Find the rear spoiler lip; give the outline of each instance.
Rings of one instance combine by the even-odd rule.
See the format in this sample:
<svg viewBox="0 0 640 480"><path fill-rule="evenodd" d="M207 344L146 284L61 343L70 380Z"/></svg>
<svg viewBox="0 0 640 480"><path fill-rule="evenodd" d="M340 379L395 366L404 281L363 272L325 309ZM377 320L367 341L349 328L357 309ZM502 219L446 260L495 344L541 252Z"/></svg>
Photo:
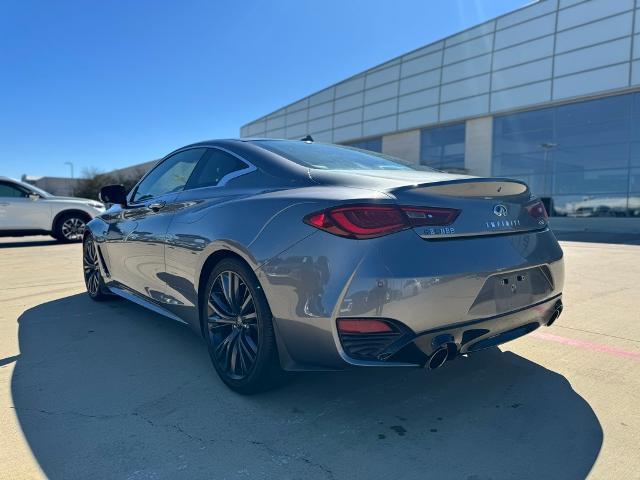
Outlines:
<svg viewBox="0 0 640 480"><path fill-rule="evenodd" d="M502 182L516 183L524 186L526 189L525 193L530 192L529 186L523 181L505 177L472 177L468 178L453 179L433 182L428 182L420 183L387 189L385 191L390 193L411 190L418 188L447 185L471 183L479 183Z"/></svg>

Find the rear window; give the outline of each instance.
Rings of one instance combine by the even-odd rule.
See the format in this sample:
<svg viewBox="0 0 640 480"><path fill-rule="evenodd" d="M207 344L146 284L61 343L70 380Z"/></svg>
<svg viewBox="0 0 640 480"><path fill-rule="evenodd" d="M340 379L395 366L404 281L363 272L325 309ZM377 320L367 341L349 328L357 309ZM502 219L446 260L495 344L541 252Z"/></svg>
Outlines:
<svg viewBox="0 0 640 480"><path fill-rule="evenodd" d="M329 170L434 170L420 165L413 165L396 158L375 152L367 151L352 147L300 141L272 140L255 140L255 144L307 168Z"/></svg>

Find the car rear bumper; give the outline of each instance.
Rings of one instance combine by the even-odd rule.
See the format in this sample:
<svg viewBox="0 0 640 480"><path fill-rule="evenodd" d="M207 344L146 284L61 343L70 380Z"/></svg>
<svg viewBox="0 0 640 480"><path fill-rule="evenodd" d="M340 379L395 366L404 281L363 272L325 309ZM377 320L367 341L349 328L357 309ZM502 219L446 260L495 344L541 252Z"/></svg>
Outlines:
<svg viewBox="0 0 640 480"><path fill-rule="evenodd" d="M341 345L345 361L352 365L373 366L382 366L388 364L411 366L424 366L436 350L444 346L449 349L449 359L461 354L465 354L497 346L525 335L544 325L551 325L558 317L562 311L561 294L542 302L513 311L491 317L443 326L417 334L407 329L403 333L367 359L357 354L351 355L354 348L354 342L346 343L341 336ZM370 345L374 339L361 335L360 341L363 345L368 340ZM375 337L376 333L368 336Z"/></svg>
<svg viewBox="0 0 640 480"><path fill-rule="evenodd" d="M494 335L506 335L492 340L496 344L546 324L560 299L564 280L563 254L552 232L544 230L519 234L450 240L427 241L410 230L371 241L346 240L323 233L311 236L270 260L257 273L272 308L283 368L290 370L340 369L353 365L420 365L433 352L434 338L440 335L450 336L458 351L464 353L488 344ZM376 345L368 345L366 354L355 354L338 331L338 318L365 319L386 319L396 326L399 335L375 339Z"/></svg>

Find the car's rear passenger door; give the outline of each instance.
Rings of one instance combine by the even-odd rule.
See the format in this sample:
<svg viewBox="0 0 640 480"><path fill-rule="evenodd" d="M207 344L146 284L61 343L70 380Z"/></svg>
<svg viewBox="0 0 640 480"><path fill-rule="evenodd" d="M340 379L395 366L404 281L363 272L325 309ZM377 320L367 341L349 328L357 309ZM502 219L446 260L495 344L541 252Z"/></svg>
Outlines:
<svg viewBox="0 0 640 480"><path fill-rule="evenodd" d="M174 154L162 161L134 188L129 197L129 203L115 219L111 220L106 237L110 273L113 280L134 291L161 303L171 303L172 300L165 295L165 281L163 275L165 268L165 245L167 230L177 206L176 199L187 183L196 166L205 152L205 148L188 148Z"/></svg>

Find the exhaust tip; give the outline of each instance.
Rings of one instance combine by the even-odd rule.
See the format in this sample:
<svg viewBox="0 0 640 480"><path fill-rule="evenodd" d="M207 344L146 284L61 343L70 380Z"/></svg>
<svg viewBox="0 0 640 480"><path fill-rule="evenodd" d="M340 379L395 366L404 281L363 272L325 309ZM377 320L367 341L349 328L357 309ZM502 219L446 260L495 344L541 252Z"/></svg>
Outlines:
<svg viewBox="0 0 640 480"><path fill-rule="evenodd" d="M547 326L551 326L557 319L559 317L563 310L563 306L561 302L558 302L555 306L554 310L546 324Z"/></svg>
<svg viewBox="0 0 640 480"><path fill-rule="evenodd" d="M449 354L449 350L446 345L444 345L435 350L428 360L426 366L428 370L434 370L442 366L447 361Z"/></svg>

